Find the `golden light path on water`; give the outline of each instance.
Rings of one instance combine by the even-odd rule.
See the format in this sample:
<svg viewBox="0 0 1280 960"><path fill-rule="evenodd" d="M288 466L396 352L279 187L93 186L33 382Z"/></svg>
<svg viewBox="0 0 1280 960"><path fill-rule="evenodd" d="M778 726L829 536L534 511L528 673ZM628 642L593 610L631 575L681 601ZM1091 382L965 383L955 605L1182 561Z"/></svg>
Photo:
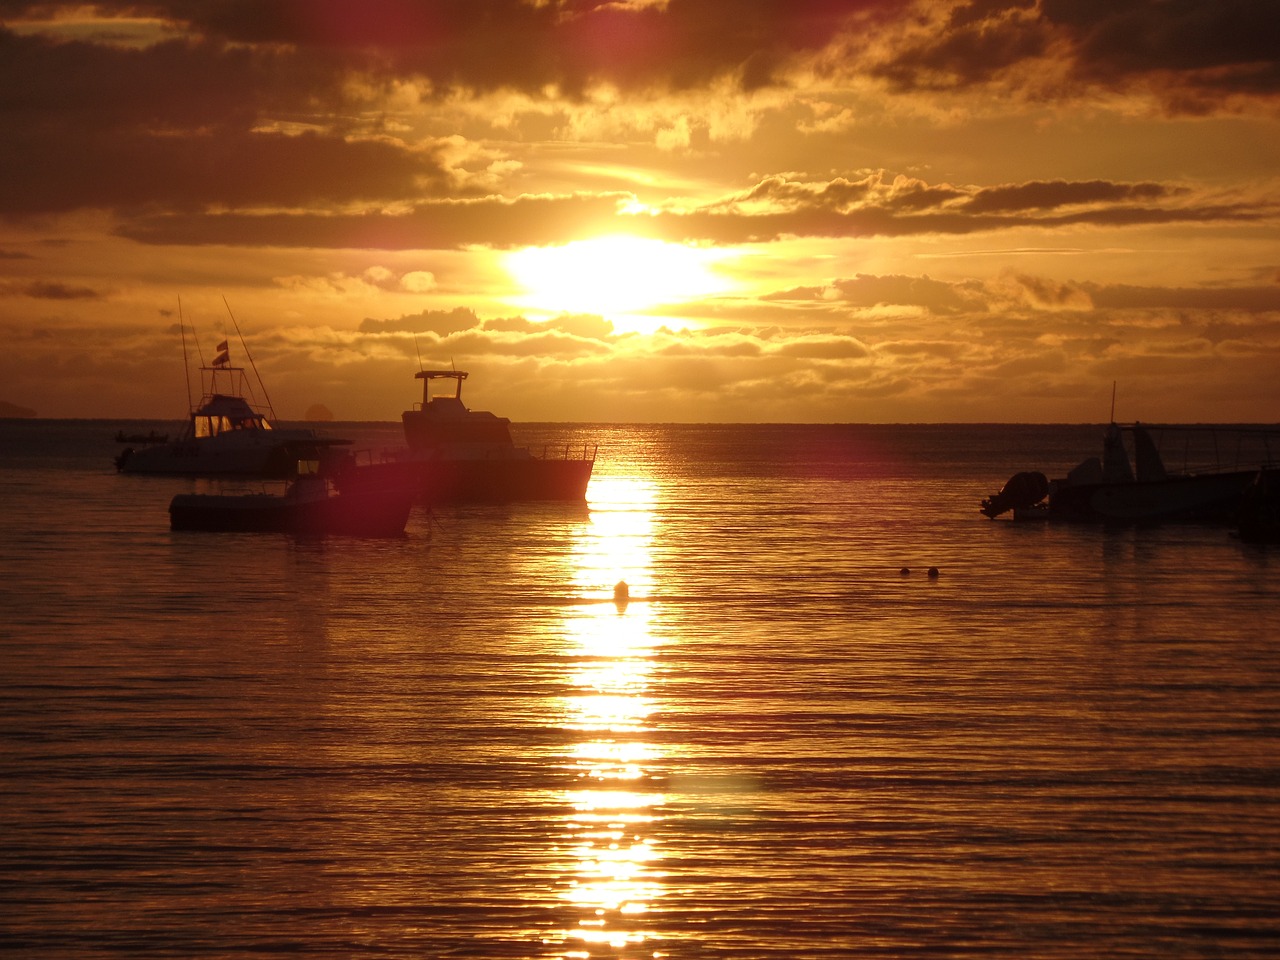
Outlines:
<svg viewBox="0 0 1280 960"><path fill-rule="evenodd" d="M653 641L650 630L652 569L651 549L655 484L641 479L601 478L593 481L589 495L590 523L583 538L576 544L573 573L577 595L589 601L573 607L566 619L566 639L573 664L563 716L564 726L578 735L566 760L574 768L577 787L565 793L564 833L571 849L574 876L566 878L562 896L579 918L577 929L562 931L571 957L592 957L594 949L639 949L647 935L637 921L662 894L661 856L650 839L665 798L654 787L654 769L663 759L658 748L648 740ZM626 594L614 592L625 582Z"/></svg>

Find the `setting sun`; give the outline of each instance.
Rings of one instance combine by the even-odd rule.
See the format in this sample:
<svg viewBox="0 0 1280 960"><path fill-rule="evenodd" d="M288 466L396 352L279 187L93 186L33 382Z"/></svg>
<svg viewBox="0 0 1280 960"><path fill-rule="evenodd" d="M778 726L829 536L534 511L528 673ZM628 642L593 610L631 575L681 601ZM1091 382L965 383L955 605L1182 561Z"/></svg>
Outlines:
<svg viewBox="0 0 1280 960"><path fill-rule="evenodd" d="M722 294L730 289L730 281L715 272L715 265L727 257L723 251L622 235L616 235L555 246L532 247L507 255L505 267L523 290L514 303L527 309L561 313L595 313L611 320L661 305Z"/></svg>

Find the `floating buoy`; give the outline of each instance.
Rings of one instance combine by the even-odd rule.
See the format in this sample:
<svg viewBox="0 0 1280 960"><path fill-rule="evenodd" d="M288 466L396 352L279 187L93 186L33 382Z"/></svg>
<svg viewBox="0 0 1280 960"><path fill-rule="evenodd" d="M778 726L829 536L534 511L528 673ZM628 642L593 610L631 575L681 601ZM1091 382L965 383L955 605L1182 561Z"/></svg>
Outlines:
<svg viewBox="0 0 1280 960"><path fill-rule="evenodd" d="M905 566L900 569L900 576L910 576L910 569Z"/></svg>
<svg viewBox="0 0 1280 960"><path fill-rule="evenodd" d="M614 597L615 601L625 601L629 599L629 587L625 581L620 581L615 585L614 592Z"/></svg>
<svg viewBox="0 0 1280 960"><path fill-rule="evenodd" d="M937 567L930 567L928 570L928 577L931 579L936 579L939 575L939 571Z"/></svg>

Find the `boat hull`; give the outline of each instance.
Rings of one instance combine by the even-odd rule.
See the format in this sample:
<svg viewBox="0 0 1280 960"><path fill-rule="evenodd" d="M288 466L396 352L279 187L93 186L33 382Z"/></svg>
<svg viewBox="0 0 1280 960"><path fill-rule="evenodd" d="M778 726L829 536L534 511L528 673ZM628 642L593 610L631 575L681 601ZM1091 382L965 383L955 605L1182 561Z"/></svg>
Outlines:
<svg viewBox="0 0 1280 960"><path fill-rule="evenodd" d="M351 479L339 473L338 480L340 489L358 489L361 484L369 483L411 487L422 501L433 505L465 502L584 501L594 464L592 459L553 459L533 457L482 459L404 459L358 467L362 479Z"/></svg>
<svg viewBox="0 0 1280 960"><path fill-rule="evenodd" d="M314 498L298 498L267 494L222 495L218 494L179 494L172 499L169 508L171 530L178 531L234 532L270 532L309 536L393 537L403 534L414 500L411 492L391 490L367 490Z"/></svg>
<svg viewBox="0 0 1280 960"><path fill-rule="evenodd" d="M1176 521L1223 522L1232 520L1256 475L1256 471L1233 472L1171 477L1161 480L1089 484L1060 484L1050 490L1047 513L1050 519L1119 523L1152 523Z"/></svg>
<svg viewBox="0 0 1280 960"><path fill-rule="evenodd" d="M333 443L309 437L301 438L279 437L272 431L263 436L246 435L184 440L138 449L127 448L117 459L117 468L124 474L285 479L296 474L298 460L319 460L325 456Z"/></svg>

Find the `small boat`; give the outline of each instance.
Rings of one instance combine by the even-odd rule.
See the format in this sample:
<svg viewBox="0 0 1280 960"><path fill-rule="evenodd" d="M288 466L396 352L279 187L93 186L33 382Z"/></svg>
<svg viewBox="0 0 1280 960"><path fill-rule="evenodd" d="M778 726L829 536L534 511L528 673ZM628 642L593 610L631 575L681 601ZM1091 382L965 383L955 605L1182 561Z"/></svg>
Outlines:
<svg viewBox="0 0 1280 960"><path fill-rule="evenodd" d="M1242 541L1259 544L1280 544L1280 469L1258 470L1253 482L1242 499L1236 520L1238 535Z"/></svg>
<svg viewBox="0 0 1280 960"><path fill-rule="evenodd" d="M330 448L351 442L326 437L308 428L276 428L267 414L248 402L244 367L230 366L228 345L224 340L212 365L200 367L205 389L202 401L191 410L183 434L175 441L148 439L142 448L126 447L115 460L117 471L128 474L182 475L206 477L289 478L299 460L321 459Z"/></svg>
<svg viewBox="0 0 1280 960"><path fill-rule="evenodd" d="M349 491L336 491L328 478L314 471L314 462L310 470L300 473L282 494L262 492L231 494L176 494L169 503L170 528L175 531L248 532L279 532L308 537L334 536L391 537L402 535L417 492L401 487L361 484Z"/></svg>
<svg viewBox="0 0 1280 960"><path fill-rule="evenodd" d="M584 501L594 465L596 451L583 448L580 457L566 447L559 456L544 449L540 456L513 443L509 419L486 411L470 411L461 400L462 385L469 373L455 370L421 370L414 377L423 381L423 400L401 414L407 449L356 469L365 476L396 475L417 486L423 499L432 504L468 501L510 502L523 501ZM353 480L339 472L340 485L349 486Z"/></svg>
<svg viewBox="0 0 1280 960"><path fill-rule="evenodd" d="M1155 427L1138 423L1124 426L1110 423L1104 438L1103 458L1088 458L1061 478L1046 482L1043 474L1031 470L1015 474L1001 491L982 500L979 511L992 519L1012 510L1015 519L1039 519L1130 524L1158 523L1171 521L1234 522L1246 493L1270 458L1266 442L1275 432L1243 428ZM1251 438L1255 463L1212 467L1192 472L1173 472L1167 469L1152 435L1155 431L1174 433L1187 438L1199 434L1213 434L1212 448L1217 451L1219 434ZM1123 439L1128 434L1133 448L1132 463Z"/></svg>

